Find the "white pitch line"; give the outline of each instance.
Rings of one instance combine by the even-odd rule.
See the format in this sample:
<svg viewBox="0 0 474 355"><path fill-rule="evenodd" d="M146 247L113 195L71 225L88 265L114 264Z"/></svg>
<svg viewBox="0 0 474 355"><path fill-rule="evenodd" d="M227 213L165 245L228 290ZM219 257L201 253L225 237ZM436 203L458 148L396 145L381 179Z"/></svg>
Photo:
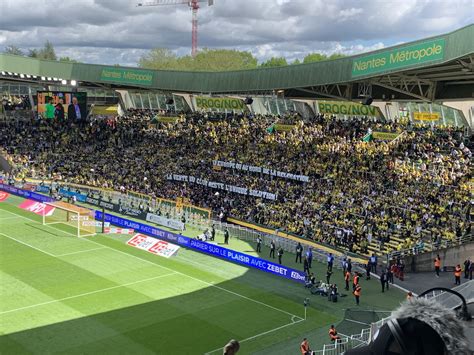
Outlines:
<svg viewBox="0 0 474 355"><path fill-rule="evenodd" d="M300 320L304 320L301 317L278 308L262 302L240 294L221 287L214 284L194 277L177 271L175 272L179 274L208 285L242 298L264 306L297 318ZM117 249L104 245L88 239L81 239L95 244L101 245L105 247L128 256L133 257L148 263L156 266L170 271L174 271L174 270L164 266L155 263L132 254L127 253Z"/></svg>
<svg viewBox="0 0 474 355"><path fill-rule="evenodd" d="M98 247L100 248L96 248L90 249L74 252L62 254L56 255L53 256L58 257L62 257L67 256L74 255L87 252L99 250L103 249L107 249L103 247Z"/></svg>
<svg viewBox="0 0 474 355"><path fill-rule="evenodd" d="M79 240L82 240L99 245L106 248L113 250L117 252L137 259L163 269L185 276L194 280L208 285L209 286L214 287L225 292L232 294L236 296L250 301L280 312L294 317L299 319L300 322L303 318L291 313L257 300L251 298L218 286L211 283L177 271L142 258L133 254L130 254L114 248L96 242L92 240L82 238ZM33 219L28 217L22 216L14 212L10 212L22 218L41 224L41 223ZM58 229L51 225L47 225L45 226Z"/></svg>
<svg viewBox="0 0 474 355"><path fill-rule="evenodd" d="M11 216L13 217L8 217L0 218L0 221L5 220L13 219L17 219L20 217L16 216Z"/></svg>
<svg viewBox="0 0 474 355"><path fill-rule="evenodd" d="M52 257L54 257L56 256L48 252L34 246L22 241L15 238L7 235L3 233L0 233L0 235L4 235L3 236L15 241L19 243L29 247L43 253Z"/></svg>
<svg viewBox="0 0 474 355"><path fill-rule="evenodd" d="M299 319L298 321L290 323L284 325L267 331L253 336L247 338L242 340L239 340L239 343L243 343L244 342L249 341L262 336L279 330L289 326L294 325L300 322L304 321L304 319ZM205 355L208 355L221 350L224 348L222 346L221 348L215 349L211 351L205 353Z"/></svg>
<svg viewBox="0 0 474 355"><path fill-rule="evenodd" d="M23 307L6 311L0 312L0 315L6 314L18 311L32 308L50 304L81 297L90 295L119 288L123 287L127 287L133 285L161 278L169 276L176 274L175 272L171 273L154 277L149 278L124 284L114 286L93 291L81 294L53 300Z"/></svg>

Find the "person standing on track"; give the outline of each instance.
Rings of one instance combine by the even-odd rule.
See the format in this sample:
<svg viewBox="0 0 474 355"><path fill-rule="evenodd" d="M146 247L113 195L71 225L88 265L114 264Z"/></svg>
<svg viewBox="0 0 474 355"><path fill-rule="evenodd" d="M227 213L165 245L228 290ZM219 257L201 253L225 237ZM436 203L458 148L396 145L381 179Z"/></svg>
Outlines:
<svg viewBox="0 0 474 355"><path fill-rule="evenodd" d="M458 264L455 268L454 272L455 280L455 285L460 285L461 283L461 278L462 270L460 264Z"/></svg>
<svg viewBox="0 0 474 355"><path fill-rule="evenodd" d="M307 274L311 273L310 272L308 260L306 256L305 256L303 265L304 267L304 272Z"/></svg>
<svg viewBox="0 0 474 355"><path fill-rule="evenodd" d="M337 330L335 329L334 325L331 325L329 330L329 334L331 342L335 342L336 340L340 340L340 338L337 334Z"/></svg>
<svg viewBox="0 0 474 355"><path fill-rule="evenodd" d="M310 347L308 342L307 339L308 338L304 338L302 343L300 344L300 348L302 355L310 355L311 353Z"/></svg>
<svg viewBox="0 0 474 355"><path fill-rule="evenodd" d="M434 258L434 262L436 277L440 278L439 277L440 270L441 264L441 259L439 255L439 253L435 259Z"/></svg>
<svg viewBox="0 0 474 355"><path fill-rule="evenodd" d="M256 251L257 253L261 253L261 249L262 239L260 236L258 236L256 242L257 242L257 246Z"/></svg>
<svg viewBox="0 0 474 355"><path fill-rule="evenodd" d="M283 248L280 246L278 249L278 254L277 252L279 263L280 264L282 264L282 257L284 253Z"/></svg>
<svg viewBox="0 0 474 355"><path fill-rule="evenodd" d="M226 228L224 232L224 244L228 244L229 238L229 232L227 228Z"/></svg>
<svg viewBox="0 0 474 355"><path fill-rule="evenodd" d="M308 261L308 265L311 270L312 267L312 263L313 255L311 247L309 247L306 253L306 254Z"/></svg>
<svg viewBox="0 0 474 355"><path fill-rule="evenodd" d="M355 272L353 279L353 289L354 291L356 287L359 283L360 276L358 272Z"/></svg>
<svg viewBox="0 0 474 355"><path fill-rule="evenodd" d="M358 305L359 307L360 300L361 290L361 286L358 284L357 284L354 289L354 291L353 293L355 297L357 307Z"/></svg>
<svg viewBox="0 0 474 355"><path fill-rule="evenodd" d="M327 255L327 269L328 271L332 271L334 259L334 257L332 253L329 253L328 257Z"/></svg>
<svg viewBox="0 0 474 355"><path fill-rule="evenodd" d="M268 256L272 258L275 259L275 251L276 245L275 247L275 242L272 240L270 244L270 256Z"/></svg>
<svg viewBox="0 0 474 355"><path fill-rule="evenodd" d="M345 283L345 290L348 291L349 289L349 282L351 278L351 274L350 272L346 270L345 277L344 275Z"/></svg>
<svg viewBox="0 0 474 355"><path fill-rule="evenodd" d="M387 275L385 272L386 271L383 271L380 277L380 280L382 288L382 293L384 293L385 289L385 285L387 282L387 286L388 286ZM387 288L388 291L388 287Z"/></svg>
<svg viewBox="0 0 474 355"><path fill-rule="evenodd" d="M302 258L303 248L301 244L301 243L298 242L298 245L296 247L296 258L295 263L297 263L299 259L299 264L300 263L302 263Z"/></svg>

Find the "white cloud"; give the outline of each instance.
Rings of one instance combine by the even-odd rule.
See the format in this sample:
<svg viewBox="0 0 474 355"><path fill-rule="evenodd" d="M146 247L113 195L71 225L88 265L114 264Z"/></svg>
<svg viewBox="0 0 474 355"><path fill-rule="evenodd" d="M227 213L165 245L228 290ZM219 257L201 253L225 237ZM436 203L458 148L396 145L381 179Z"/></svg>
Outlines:
<svg viewBox="0 0 474 355"><path fill-rule="evenodd" d="M261 61L273 56L284 56L291 60L304 57L309 52L318 51L328 54L336 53L353 54L450 31L474 21L474 0L334 0L330 2L321 0L216 0L211 8L203 4L199 12L199 46L213 48L233 48L252 51ZM191 42L191 13L186 5L136 8L136 0L66 0L60 1L36 0L33 7L30 0L0 0L0 48L12 44L24 49L41 46L47 39L52 42L60 55L66 55L85 62L134 65L142 54L152 47L167 47L181 54L189 54Z"/></svg>

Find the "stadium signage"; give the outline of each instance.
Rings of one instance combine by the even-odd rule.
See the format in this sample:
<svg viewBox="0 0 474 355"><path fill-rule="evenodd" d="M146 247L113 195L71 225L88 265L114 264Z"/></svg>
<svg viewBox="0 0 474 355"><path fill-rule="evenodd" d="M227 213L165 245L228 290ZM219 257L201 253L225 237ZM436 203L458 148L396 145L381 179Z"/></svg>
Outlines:
<svg viewBox="0 0 474 355"><path fill-rule="evenodd" d="M2 202L6 200L9 196L9 193L2 191L0 191L0 202Z"/></svg>
<svg viewBox="0 0 474 355"><path fill-rule="evenodd" d="M411 67L420 64L432 61L444 59L445 39L437 39L421 43L405 46L353 59L352 66L352 77L362 76Z"/></svg>
<svg viewBox="0 0 474 355"><path fill-rule="evenodd" d="M263 198L271 200L276 200L276 194L264 191L250 189L245 187L241 187L218 182L210 181L192 176L185 175L171 174L167 174L167 180L176 181L181 181L204 186L211 188L232 192L240 194Z"/></svg>
<svg viewBox="0 0 474 355"><path fill-rule="evenodd" d="M437 121L440 119L440 115L439 113L421 112L415 112L413 113L413 117L415 120L428 121Z"/></svg>
<svg viewBox="0 0 474 355"><path fill-rule="evenodd" d="M0 190L2 190L18 196L22 197L26 199L31 199L36 201L45 202L49 202L54 201L54 199L34 192L29 191L16 188L16 187L1 183L0 184Z"/></svg>
<svg viewBox="0 0 474 355"><path fill-rule="evenodd" d="M176 254L180 247L162 240L158 240L155 238L151 237L141 234L137 234L127 241L128 245L147 251L156 255L162 256L168 258Z"/></svg>
<svg viewBox="0 0 474 355"><path fill-rule="evenodd" d="M240 264L274 274L300 283L304 282L305 276L304 272L272 263L272 262L242 253L237 252L217 245L203 242L156 228L140 223L131 221L114 215L106 214L103 216L102 212L95 210L95 219L100 221L104 217L105 222L108 222L118 227L125 228L132 228L141 233L154 237L175 242L180 245L211 255L217 256L223 259L230 260ZM32 192L22 190L4 184L0 184L0 190L7 191L22 197L27 196L32 199L43 202L49 202L54 199ZM229 254L235 258L228 258ZM234 257L239 254L243 257Z"/></svg>
<svg viewBox="0 0 474 355"><path fill-rule="evenodd" d="M55 208L53 207L37 201L27 199L27 200L23 201L19 206L19 208L29 211L42 216L44 215L49 216L54 212Z"/></svg>
<svg viewBox="0 0 474 355"><path fill-rule="evenodd" d="M105 81L121 83L134 84L150 86L152 85L153 77L153 72L148 70L128 69L111 67L107 67L102 69L100 77L100 81Z"/></svg>
<svg viewBox="0 0 474 355"><path fill-rule="evenodd" d="M371 116L380 117L380 111L375 106L362 105L358 103L347 101L318 101L318 109L321 114L330 114L334 115L338 114L360 116Z"/></svg>
<svg viewBox="0 0 474 355"><path fill-rule="evenodd" d="M372 138L380 140L389 140L389 141L393 140L398 137L399 133L393 132L387 132L375 131L373 132L372 133Z"/></svg>
<svg viewBox="0 0 474 355"><path fill-rule="evenodd" d="M146 221L150 222L170 228L176 230L184 230L186 225L182 222L173 219L169 219L165 217L150 213L146 213Z"/></svg>
<svg viewBox="0 0 474 355"><path fill-rule="evenodd" d="M71 191L68 190L64 188L60 188L58 191L59 194L63 196L72 197L74 197L75 196L77 201L82 202L86 202L87 198L87 195Z"/></svg>
<svg viewBox="0 0 474 355"><path fill-rule="evenodd" d="M50 187L46 185L38 185L36 188L36 192L45 193L49 193L50 191Z"/></svg>
<svg viewBox="0 0 474 355"><path fill-rule="evenodd" d="M213 166L216 167L216 166L221 167L244 171L246 171L268 175L275 176L287 179L300 181L305 182L309 182L309 176L303 175L294 174L290 173L261 167L232 162L221 161L217 160L213 160Z"/></svg>
<svg viewBox="0 0 474 355"><path fill-rule="evenodd" d="M297 125L281 124L274 124L274 129L278 132L289 132L293 130L296 126Z"/></svg>
<svg viewBox="0 0 474 355"><path fill-rule="evenodd" d="M244 104L243 100L235 98L227 98L229 97L222 98L210 97L198 96L194 98L196 102L196 107L200 109L212 109L235 110L240 110L242 111L247 109L246 105Z"/></svg>

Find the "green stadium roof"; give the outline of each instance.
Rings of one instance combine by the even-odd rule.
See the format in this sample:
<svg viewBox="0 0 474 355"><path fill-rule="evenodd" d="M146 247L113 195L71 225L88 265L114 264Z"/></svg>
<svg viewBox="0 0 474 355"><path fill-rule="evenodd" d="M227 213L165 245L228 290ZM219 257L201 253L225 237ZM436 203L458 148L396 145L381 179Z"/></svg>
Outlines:
<svg viewBox="0 0 474 355"><path fill-rule="evenodd" d="M325 97L349 99L365 96L397 95L397 99L417 99L429 101L444 98L472 98L474 78L474 23L450 33L420 40L354 56L314 63L248 70L220 72L204 72L145 70L137 68L38 60L33 58L0 54L0 71L66 79L86 83L105 85L112 88L124 88L149 89L176 92L226 94L232 93L249 94L267 93L276 90L284 89L286 97Z"/></svg>

